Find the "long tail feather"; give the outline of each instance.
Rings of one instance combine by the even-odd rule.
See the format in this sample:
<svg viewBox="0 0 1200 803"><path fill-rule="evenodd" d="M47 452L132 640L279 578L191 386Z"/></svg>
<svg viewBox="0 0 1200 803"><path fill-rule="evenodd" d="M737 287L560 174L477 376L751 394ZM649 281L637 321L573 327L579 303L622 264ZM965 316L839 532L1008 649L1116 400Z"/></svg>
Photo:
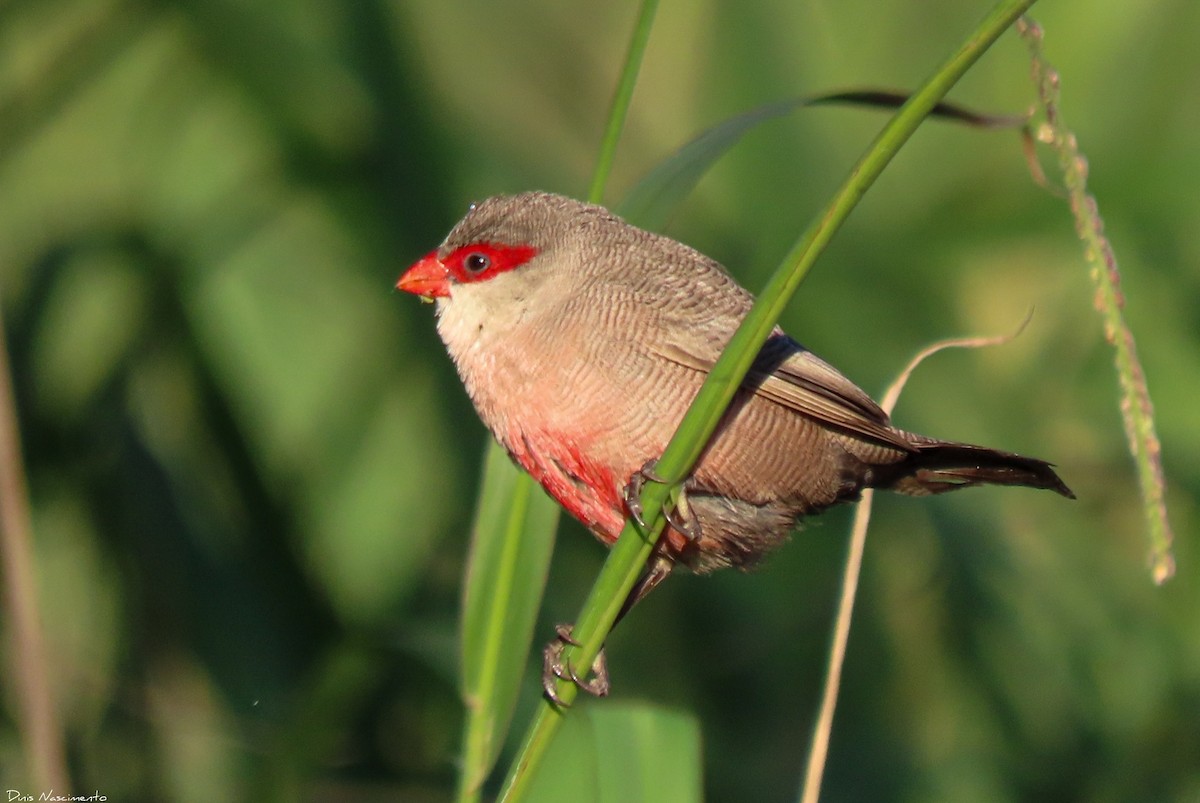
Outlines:
<svg viewBox="0 0 1200 803"><path fill-rule="evenodd" d="M1056 473L1050 463L1039 459L969 444L934 441L916 436L914 440L917 451L907 459L876 476L876 485L909 495L929 495L982 484L1024 486L1051 490L1065 497L1074 499L1075 495Z"/></svg>

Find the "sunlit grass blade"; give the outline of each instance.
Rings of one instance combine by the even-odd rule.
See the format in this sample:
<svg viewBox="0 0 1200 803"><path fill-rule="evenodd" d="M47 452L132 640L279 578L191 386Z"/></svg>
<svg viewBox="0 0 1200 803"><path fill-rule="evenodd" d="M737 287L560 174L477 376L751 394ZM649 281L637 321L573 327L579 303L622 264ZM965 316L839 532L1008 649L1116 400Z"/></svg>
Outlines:
<svg viewBox="0 0 1200 803"><path fill-rule="evenodd" d="M664 525L661 512L696 461L754 359L796 289L858 201L934 107L1001 34L1033 4L1034 0L1001 0L965 42L895 114L855 166L828 206L788 253L711 372L658 463L657 470L666 483L647 482L641 501L648 530L627 524L590 593L572 631L580 646L565 649L565 659L575 666L591 666L627 595L634 585ZM516 800L523 798L564 715L548 702L541 707L507 779L501 799ZM576 685L562 681L555 690L566 705L573 702L578 692Z"/></svg>
<svg viewBox="0 0 1200 803"><path fill-rule="evenodd" d="M703 781L700 726L693 716L674 710L641 703L630 704L613 703L581 710L567 719L562 732L551 749L546 766L530 790L528 799L532 801L593 801L597 803L624 803L628 801L699 801L703 799Z"/></svg>
<svg viewBox="0 0 1200 803"><path fill-rule="evenodd" d="M1155 583L1164 583L1174 575L1173 535L1165 503L1165 481L1152 404L1133 335L1123 317L1124 300L1115 252L1106 236L1096 200L1087 190L1087 160L1080 152L1076 138L1063 121L1059 107L1059 75L1045 59L1041 46L1043 31L1033 20L1021 20L1020 30L1030 49L1033 75L1045 120L1035 134L1037 141L1049 144L1057 155L1076 229L1081 239L1095 289L1095 306L1103 318L1105 335L1112 346L1120 390L1120 408L1131 454L1134 458L1151 546L1149 560Z"/></svg>
<svg viewBox="0 0 1200 803"><path fill-rule="evenodd" d="M502 450L494 447L486 455L482 488L475 520L464 590L462 637L462 694L467 712L459 792L459 800L475 799L496 761L513 713L546 580L560 508L514 467Z"/></svg>
<svg viewBox="0 0 1200 803"><path fill-rule="evenodd" d="M841 92L799 97L761 106L721 122L704 131L657 165L636 184L616 210L625 220L647 229L661 230L674 212L714 164L757 126L806 107L839 104L881 109L899 109L908 99L907 94L877 89L861 89ZM929 115L979 128L1019 128L1027 124L1027 117L983 114L954 104L942 102L935 105Z"/></svg>
<svg viewBox="0 0 1200 803"><path fill-rule="evenodd" d="M614 95L587 199L591 203L602 203L615 158L617 146L632 99L643 56L648 43L658 6L658 0L643 0L638 15Z"/></svg>

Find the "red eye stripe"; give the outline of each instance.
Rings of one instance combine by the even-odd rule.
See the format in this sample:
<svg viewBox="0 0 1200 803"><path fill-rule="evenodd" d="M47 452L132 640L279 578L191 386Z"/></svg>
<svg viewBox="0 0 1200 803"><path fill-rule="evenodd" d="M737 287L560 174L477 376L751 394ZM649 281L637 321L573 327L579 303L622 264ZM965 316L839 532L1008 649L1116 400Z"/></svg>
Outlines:
<svg viewBox="0 0 1200 803"><path fill-rule="evenodd" d="M442 262L457 283L469 283L488 279L521 266L537 255L538 251L536 247L524 245L516 246L488 243L477 243L457 248Z"/></svg>

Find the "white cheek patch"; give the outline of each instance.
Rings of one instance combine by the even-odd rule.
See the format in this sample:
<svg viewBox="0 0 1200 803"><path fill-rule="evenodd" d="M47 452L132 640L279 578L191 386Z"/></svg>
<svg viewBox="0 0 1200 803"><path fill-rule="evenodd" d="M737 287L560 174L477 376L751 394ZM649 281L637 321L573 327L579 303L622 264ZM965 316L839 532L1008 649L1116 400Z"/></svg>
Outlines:
<svg viewBox="0 0 1200 803"><path fill-rule="evenodd" d="M472 348L480 335L485 323L484 311L471 299L471 294L459 292L459 288L453 288L449 299L439 299L439 313L437 323L438 332L450 352L456 359Z"/></svg>
<svg viewBox="0 0 1200 803"><path fill-rule="evenodd" d="M503 339L511 326L512 306L504 299L496 299L493 294L475 292L477 288L461 285L453 285L449 299L439 299L442 308L437 321L438 332L451 355L460 362L478 353L485 353L498 344L498 339Z"/></svg>

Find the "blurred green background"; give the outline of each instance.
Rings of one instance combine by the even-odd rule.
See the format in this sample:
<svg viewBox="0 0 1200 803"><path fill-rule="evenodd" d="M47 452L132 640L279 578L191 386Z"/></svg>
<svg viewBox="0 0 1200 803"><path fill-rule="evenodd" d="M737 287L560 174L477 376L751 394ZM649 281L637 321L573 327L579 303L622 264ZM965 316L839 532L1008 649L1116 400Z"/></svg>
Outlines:
<svg viewBox="0 0 1200 803"><path fill-rule="evenodd" d="M486 437L435 334L431 309L391 290L399 271L439 241L473 198L536 187L583 196L636 8L631 3L272 0L10 0L0 6L0 284L30 486L41 609L74 785L119 800L447 800L453 788L461 715L456 688L456 626L467 535ZM1064 201L1032 184L1016 136L931 123L917 135L841 232L784 318L785 328L876 394L920 346L947 336L1009 332L1035 307L1029 330L1007 347L939 355L918 372L895 416L904 428L1038 455L1054 461L1080 498L993 488L933 499L878 498L826 782L827 800L1200 800L1200 585L1196 577L1200 372L1199 5L1186 0L1134 3L1057 0L1034 7L1063 80L1062 110L1092 165L1091 181L1123 270L1128 309L1158 414L1181 572L1163 589L1150 581L1139 501L1117 409L1116 384L1081 253ZM673 578L624 624L608 645L617 699L647 699L694 714L703 729L705 786L709 799L793 800L817 703L850 517L844 509L815 520L759 572ZM660 10L608 197L614 204L643 173L702 128L765 102L848 86L914 87L985 13L989 2L665 2ZM667 231L719 259L752 288L760 286L884 119L855 109L806 110L755 132L713 170ZM1021 113L1034 101L1024 44L1008 33L951 96L987 112ZM573 521L563 524L538 640L573 617L605 554ZM0 786L37 794L23 764L11 679L0 707ZM537 695L532 667L517 729Z"/></svg>

